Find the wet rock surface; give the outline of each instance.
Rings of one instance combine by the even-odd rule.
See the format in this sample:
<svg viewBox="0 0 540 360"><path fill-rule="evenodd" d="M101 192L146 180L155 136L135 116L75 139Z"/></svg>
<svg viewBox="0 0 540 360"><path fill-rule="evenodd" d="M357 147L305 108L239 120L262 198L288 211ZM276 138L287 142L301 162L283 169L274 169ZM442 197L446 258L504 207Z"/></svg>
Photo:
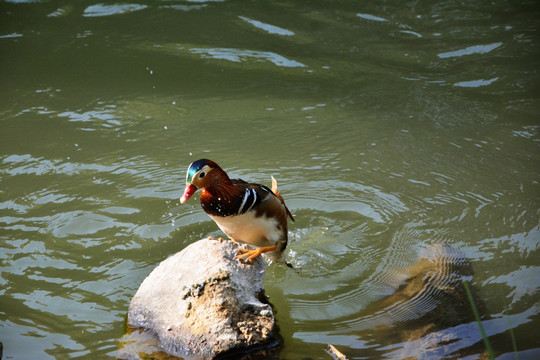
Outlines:
<svg viewBox="0 0 540 360"><path fill-rule="evenodd" d="M138 328L135 333L144 334L148 345L147 350L142 349L143 353L169 354L185 358L203 359L248 352L252 349L269 347L276 343L273 309L266 303L262 282L265 271L265 262L259 258L251 264L246 264L234 259L239 245L230 241L203 239L187 247L182 251L163 261L143 282L131 301L128 314L128 326ZM119 354L119 358L138 358L128 349L136 346L127 338L126 344ZM142 352L139 347L134 353ZM154 335L153 340L149 333Z"/></svg>

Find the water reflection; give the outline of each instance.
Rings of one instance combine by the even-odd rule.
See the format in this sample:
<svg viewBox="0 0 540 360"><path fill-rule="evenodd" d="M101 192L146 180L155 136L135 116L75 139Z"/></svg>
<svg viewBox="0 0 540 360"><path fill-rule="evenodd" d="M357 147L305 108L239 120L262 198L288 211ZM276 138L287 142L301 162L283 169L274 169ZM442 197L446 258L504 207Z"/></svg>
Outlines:
<svg viewBox="0 0 540 360"><path fill-rule="evenodd" d="M453 84L453 86L459 87L470 88L474 88L478 87L491 85L491 84L499 79L499 77L495 77L495 78L485 80L485 79L474 80L458 82Z"/></svg>
<svg viewBox="0 0 540 360"><path fill-rule="evenodd" d="M498 48L504 44L501 42L485 45L478 45L472 46L462 49L443 53L439 53L437 56L440 58L444 58L459 57L467 55L478 54L485 54L490 52Z"/></svg>
<svg viewBox="0 0 540 360"><path fill-rule="evenodd" d="M201 54L203 58L209 58L225 60L236 62L245 61L248 59L265 60L270 62L277 66L288 67L305 67L307 66L297 61L288 59L278 54L270 52L247 50L220 48L207 49L197 48L192 48L188 51L195 54Z"/></svg>
<svg viewBox="0 0 540 360"><path fill-rule="evenodd" d="M119 4L111 5L99 4L89 6L85 9L82 16L87 17L98 17L115 15L124 14L128 13L142 10L147 8L147 5L135 4Z"/></svg>
<svg viewBox="0 0 540 360"><path fill-rule="evenodd" d="M246 17L240 16L239 18L252 25L257 28L261 29L270 34L280 35L285 36L291 36L295 33L291 31L286 29L281 28L277 26L268 24L255 20Z"/></svg>
<svg viewBox="0 0 540 360"><path fill-rule="evenodd" d="M382 22L388 21L387 19L373 15L369 14L358 13L357 16L363 19Z"/></svg>

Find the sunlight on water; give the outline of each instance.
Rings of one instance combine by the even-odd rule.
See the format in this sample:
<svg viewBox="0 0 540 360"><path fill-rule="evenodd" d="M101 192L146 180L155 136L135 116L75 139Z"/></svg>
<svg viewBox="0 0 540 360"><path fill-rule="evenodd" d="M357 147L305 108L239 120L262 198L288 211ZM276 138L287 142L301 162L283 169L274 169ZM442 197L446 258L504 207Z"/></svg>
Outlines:
<svg viewBox="0 0 540 360"><path fill-rule="evenodd" d="M278 54L270 52L264 52L247 50L220 48L203 49L199 48L192 48L188 51L195 54L200 54L202 58L208 58L238 62L245 61L251 58L258 60L271 61L275 66L292 67L305 67L305 65L296 61L288 59Z"/></svg>

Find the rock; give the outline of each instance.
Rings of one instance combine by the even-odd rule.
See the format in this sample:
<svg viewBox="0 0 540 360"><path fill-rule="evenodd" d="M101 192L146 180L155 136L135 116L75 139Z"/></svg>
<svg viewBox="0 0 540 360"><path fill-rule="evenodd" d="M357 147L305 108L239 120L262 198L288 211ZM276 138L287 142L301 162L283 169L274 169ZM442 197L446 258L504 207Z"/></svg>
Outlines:
<svg viewBox="0 0 540 360"><path fill-rule="evenodd" d="M271 346L276 343L274 328L275 322L271 306L266 303L262 283L265 271L265 261L258 257L252 264L246 264L234 259L239 245L231 241L223 241L204 239L190 245L180 252L163 261L143 282L130 303L128 315L128 324L134 327L144 328L157 335L159 347L168 354L188 358L213 358L219 355L245 352L258 347ZM157 350L153 344L151 352Z"/></svg>

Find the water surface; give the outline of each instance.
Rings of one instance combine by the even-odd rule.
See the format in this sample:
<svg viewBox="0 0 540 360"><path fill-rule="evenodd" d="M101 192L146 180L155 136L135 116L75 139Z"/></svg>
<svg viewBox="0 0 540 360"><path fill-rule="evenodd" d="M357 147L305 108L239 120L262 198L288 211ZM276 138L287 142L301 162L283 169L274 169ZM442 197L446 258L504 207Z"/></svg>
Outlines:
<svg viewBox="0 0 540 360"><path fill-rule="evenodd" d="M179 205L188 163L203 157L214 159L233 176L269 185L272 174L297 221L290 225L287 259L302 271L296 272L274 263L268 268L265 284L283 339L282 359L329 359L324 350L330 342L351 358L475 358L485 351L476 322L469 320L423 332L417 339L405 341L402 335L428 326L431 316L446 309L446 284L467 280L473 286L486 331L499 359L514 358L513 336L520 360L540 357L536 331L540 325L540 190L539 6L533 1L474 2L378 2L320 1L315 3L216 1L176 1L111 3L15 0L0 3L0 335L6 359L115 358L130 300L143 280L160 261L202 237L222 235L195 200ZM457 259L467 258L475 275L450 273L436 290L422 293L418 301L384 307L385 301L400 292L417 263L433 258L433 244L447 244Z"/></svg>

